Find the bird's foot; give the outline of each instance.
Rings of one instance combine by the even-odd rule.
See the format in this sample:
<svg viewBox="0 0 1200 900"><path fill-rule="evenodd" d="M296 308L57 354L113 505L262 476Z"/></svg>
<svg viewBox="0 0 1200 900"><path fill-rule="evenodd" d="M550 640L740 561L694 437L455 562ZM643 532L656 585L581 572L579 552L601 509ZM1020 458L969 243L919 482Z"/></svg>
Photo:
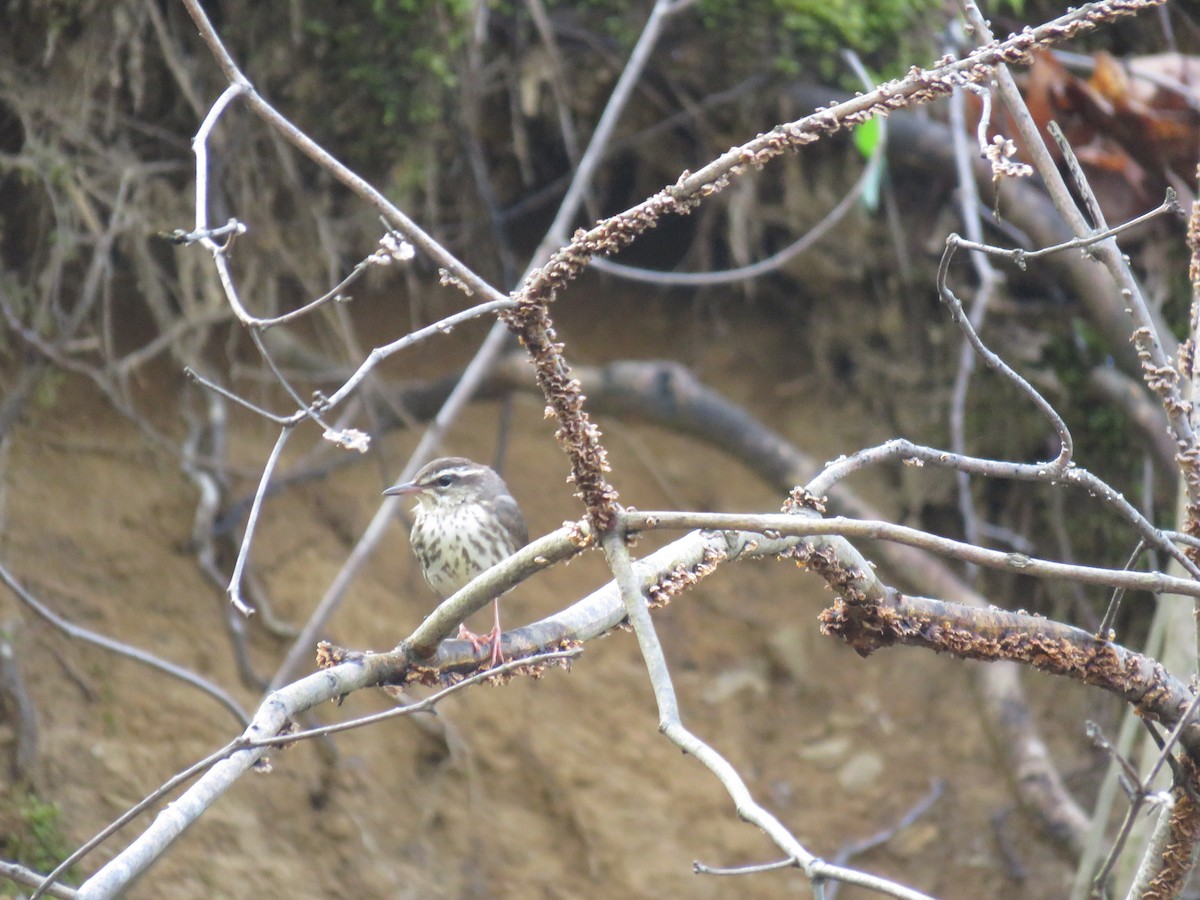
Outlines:
<svg viewBox="0 0 1200 900"><path fill-rule="evenodd" d="M498 624L492 630L489 636L489 640L491 645L491 666L494 668L504 664L505 660L502 645L502 633Z"/></svg>
<svg viewBox="0 0 1200 900"><path fill-rule="evenodd" d="M456 638L468 641L471 645L474 652L478 653L486 647L491 647L490 667L495 667L505 662L501 641L501 631L496 627L487 635L480 635L469 631L461 624Z"/></svg>

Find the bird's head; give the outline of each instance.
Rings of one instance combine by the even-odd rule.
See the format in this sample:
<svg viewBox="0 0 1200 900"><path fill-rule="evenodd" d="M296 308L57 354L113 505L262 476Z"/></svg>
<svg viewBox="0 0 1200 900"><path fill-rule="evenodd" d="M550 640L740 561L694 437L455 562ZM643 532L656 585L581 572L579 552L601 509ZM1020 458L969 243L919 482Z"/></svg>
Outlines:
<svg viewBox="0 0 1200 900"><path fill-rule="evenodd" d="M448 457L433 460L420 469L410 481L398 483L382 492L387 496L414 496L421 508L451 508L473 503L493 501L497 497L508 493L507 488L500 476L491 468L462 457Z"/></svg>

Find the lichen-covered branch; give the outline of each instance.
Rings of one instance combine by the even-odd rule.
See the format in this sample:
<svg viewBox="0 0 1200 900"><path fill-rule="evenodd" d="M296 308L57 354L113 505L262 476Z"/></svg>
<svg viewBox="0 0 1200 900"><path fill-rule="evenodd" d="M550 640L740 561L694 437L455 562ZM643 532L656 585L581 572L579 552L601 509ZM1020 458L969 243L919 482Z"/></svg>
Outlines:
<svg viewBox="0 0 1200 900"><path fill-rule="evenodd" d="M918 646L962 658L989 662L1016 661L1048 673L1071 678L1115 694L1132 704L1141 716L1174 726L1193 698L1189 688L1152 659L1074 627L1024 613L1012 613L995 609L979 610L937 600L908 596L892 591L884 599L864 602L851 590L842 588L837 602L821 614L822 632L842 639L864 657L882 648L898 645ZM806 557L808 564L834 586L858 577L827 554L813 553ZM1200 724L1191 724L1181 734L1181 743L1192 753L1200 752Z"/></svg>

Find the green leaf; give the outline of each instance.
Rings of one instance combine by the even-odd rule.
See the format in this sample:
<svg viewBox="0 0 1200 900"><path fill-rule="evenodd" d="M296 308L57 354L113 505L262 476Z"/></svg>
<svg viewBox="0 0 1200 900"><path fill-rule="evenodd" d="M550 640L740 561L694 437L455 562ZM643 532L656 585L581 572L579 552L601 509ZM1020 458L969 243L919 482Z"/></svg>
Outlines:
<svg viewBox="0 0 1200 900"><path fill-rule="evenodd" d="M853 140L856 147L865 158L870 158L874 153L880 142L882 130L878 119L873 118L856 126L853 130Z"/></svg>

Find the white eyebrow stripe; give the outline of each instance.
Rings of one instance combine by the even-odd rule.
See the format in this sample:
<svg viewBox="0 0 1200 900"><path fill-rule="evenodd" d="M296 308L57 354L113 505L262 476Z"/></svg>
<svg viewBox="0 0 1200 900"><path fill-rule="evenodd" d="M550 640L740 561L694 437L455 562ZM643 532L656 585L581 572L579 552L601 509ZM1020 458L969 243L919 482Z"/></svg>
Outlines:
<svg viewBox="0 0 1200 900"><path fill-rule="evenodd" d="M438 479L448 475L462 478L478 470L472 466L462 465L448 468L442 468L430 473L426 478L422 479L422 484L429 484L434 482Z"/></svg>

